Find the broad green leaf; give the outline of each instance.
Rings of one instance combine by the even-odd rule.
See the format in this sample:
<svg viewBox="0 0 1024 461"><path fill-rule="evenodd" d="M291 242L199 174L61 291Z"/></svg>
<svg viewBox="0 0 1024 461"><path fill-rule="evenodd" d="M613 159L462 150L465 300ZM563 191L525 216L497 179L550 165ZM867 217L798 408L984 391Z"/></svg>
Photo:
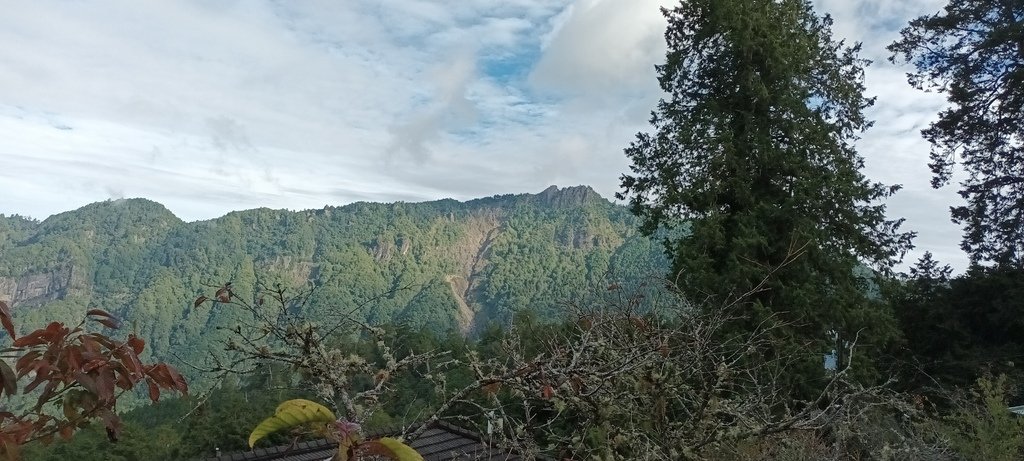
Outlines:
<svg viewBox="0 0 1024 461"><path fill-rule="evenodd" d="M249 446L253 447L256 442L270 434L278 431L291 428L305 424L319 422L325 423L334 421L336 417L328 408L318 403L303 399L293 399L281 403L275 411L275 415L264 420L253 430L249 437Z"/></svg>
<svg viewBox="0 0 1024 461"><path fill-rule="evenodd" d="M367 442L363 445L364 453L387 457L396 461L423 461L423 457L412 448L400 441L392 438L383 437L379 439Z"/></svg>

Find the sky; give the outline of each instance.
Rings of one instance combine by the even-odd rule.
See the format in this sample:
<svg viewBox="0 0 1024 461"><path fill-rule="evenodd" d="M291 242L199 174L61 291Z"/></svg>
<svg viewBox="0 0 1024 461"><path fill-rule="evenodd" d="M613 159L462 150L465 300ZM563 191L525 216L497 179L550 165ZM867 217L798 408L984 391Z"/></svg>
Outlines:
<svg viewBox="0 0 1024 461"><path fill-rule="evenodd" d="M0 165L0 212L42 218L100 200L140 196L160 202L184 220L210 219L232 210L260 207L305 209L363 201L418 201L540 191L550 185L589 185L610 199L629 164L622 151L639 131L647 130L649 113L661 96L653 66L664 59L664 21L657 8L668 0L464 0L154 1L0 1ZM905 68L888 64L886 46L909 19L940 10L944 2L935 0L815 0L817 11L833 15L835 36L863 43L862 56L875 62L866 72L868 94L879 97L869 114L877 123L858 143L870 179L905 187L888 202L890 218L906 217L905 228L919 233L910 263L926 251L961 270L968 260L959 249L960 229L949 221L948 208L961 202L953 187L933 191L927 166L929 146L918 134L945 104L941 95L921 93L906 85Z"/></svg>

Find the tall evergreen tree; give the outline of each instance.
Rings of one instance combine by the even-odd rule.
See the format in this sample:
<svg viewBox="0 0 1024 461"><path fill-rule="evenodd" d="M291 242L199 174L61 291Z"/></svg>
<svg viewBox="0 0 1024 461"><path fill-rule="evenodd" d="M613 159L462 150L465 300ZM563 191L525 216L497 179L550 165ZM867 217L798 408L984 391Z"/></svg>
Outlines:
<svg viewBox="0 0 1024 461"><path fill-rule="evenodd" d="M651 234L660 228L678 228L665 242L681 286L695 296L711 295L721 300L752 291L745 326L755 325L769 313L793 323L794 351L803 350L806 364L821 368L821 354L833 339L842 346L859 335L861 343L885 341L896 333L891 312L866 297L866 280L856 274L861 263L887 271L909 246L912 235L898 232L900 221L887 221L880 200L899 189L868 181L860 171L864 163L852 144L869 124L862 111L874 101L863 96L863 60L857 57L859 46L848 47L830 37L831 18L817 16L805 0L686 0L662 13L667 17L667 61L657 68L661 87L667 94L652 114L653 133L639 133L625 152L632 162L632 174L623 175L620 199L628 199L634 213L644 220L644 231Z"/></svg>
<svg viewBox="0 0 1024 461"><path fill-rule="evenodd" d="M893 62L902 57L917 69L908 75L910 84L916 88L945 93L950 104L922 134L932 145L930 166L934 174L932 185L937 188L948 183L958 162L968 175L960 184L959 193L968 203L951 209L953 221L962 225L965 233L962 244L974 263L985 262L1024 268L1024 0L953 0L940 12L915 19L903 30L901 39L889 46Z"/></svg>

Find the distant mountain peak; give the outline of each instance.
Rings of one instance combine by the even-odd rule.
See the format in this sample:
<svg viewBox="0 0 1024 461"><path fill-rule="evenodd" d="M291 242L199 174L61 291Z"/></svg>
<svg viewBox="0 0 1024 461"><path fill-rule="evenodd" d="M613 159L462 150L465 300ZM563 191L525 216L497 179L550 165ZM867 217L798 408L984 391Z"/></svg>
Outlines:
<svg viewBox="0 0 1024 461"><path fill-rule="evenodd" d="M90 235L96 235L103 239L115 238L122 233L127 232L141 239L148 238L153 231L161 232L184 223L162 204L148 199L138 198L126 198L92 203L73 210L52 215L40 223L33 234L32 240L44 238L48 235L58 235L71 230L83 231Z"/></svg>
<svg viewBox="0 0 1024 461"><path fill-rule="evenodd" d="M584 185L572 186L560 188L556 185L551 185L536 196L543 203L557 207L572 207L585 205L597 202L606 202L604 198L589 186Z"/></svg>
<svg viewBox="0 0 1024 461"><path fill-rule="evenodd" d="M117 209L122 208L136 211L172 215L174 214L162 204L151 199L141 198L125 198L109 199L88 204L81 207L77 210L72 211L111 209Z"/></svg>

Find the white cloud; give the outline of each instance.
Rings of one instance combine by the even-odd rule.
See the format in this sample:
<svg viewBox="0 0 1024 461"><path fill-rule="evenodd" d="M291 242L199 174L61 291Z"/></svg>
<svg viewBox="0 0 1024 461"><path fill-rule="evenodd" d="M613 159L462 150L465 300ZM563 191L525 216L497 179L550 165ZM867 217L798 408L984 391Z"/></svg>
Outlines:
<svg viewBox="0 0 1024 461"><path fill-rule="evenodd" d="M590 184L608 198L618 189L618 177L629 166L621 151L645 123L660 94L652 67L664 58L662 0L466 0L456 4L440 0L375 0L284 2L135 2L114 0L84 3L43 0L11 3L0 17L0 102L0 212L44 216L107 198L142 196L162 202L184 219L210 218L234 209L257 207L311 208L360 200L420 200L542 190L548 184ZM908 225L923 234L918 243L956 263L958 231L946 222L950 193L927 188L926 146L916 133L942 105L941 99L911 91L898 71L884 62L884 47L907 18L937 9L937 0L901 2L819 0L819 6L835 15L837 32L865 43L865 54L877 61L869 76L869 92L881 96L873 114L880 122L861 143L872 178L908 185L892 202L892 214L908 216Z"/></svg>
<svg viewBox="0 0 1024 461"><path fill-rule="evenodd" d="M529 78L536 86L574 95L585 95L591 99L610 93L618 97L621 93L646 95L658 89L654 74L654 65L663 61L666 47L663 38L666 23L658 7L669 2L605 0L579 0L567 8L552 20L552 32L544 37L543 55Z"/></svg>
<svg viewBox="0 0 1024 461"><path fill-rule="evenodd" d="M435 88L431 100L422 107L411 119L389 129L391 140L388 150L389 160L393 160L396 155L403 153L410 155L418 164L430 158L430 149L427 144L440 138L443 132L457 129L473 124L477 119L478 112L473 101L468 98L469 85L477 79L475 51L465 50L456 55L452 60L430 71L430 80Z"/></svg>

